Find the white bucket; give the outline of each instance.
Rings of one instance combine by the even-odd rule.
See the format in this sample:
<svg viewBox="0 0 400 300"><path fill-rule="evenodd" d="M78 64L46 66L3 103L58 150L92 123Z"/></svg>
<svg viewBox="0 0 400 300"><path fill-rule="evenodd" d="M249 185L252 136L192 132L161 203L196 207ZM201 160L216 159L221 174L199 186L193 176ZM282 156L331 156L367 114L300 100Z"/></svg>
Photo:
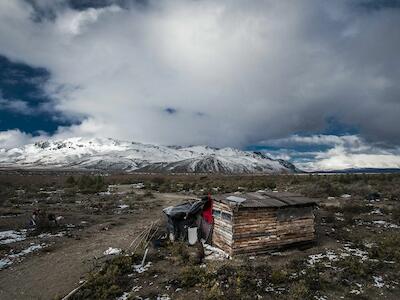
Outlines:
<svg viewBox="0 0 400 300"><path fill-rule="evenodd" d="M197 242L198 238L197 231L197 227L190 227L192 228L188 228L188 241L190 245L194 245Z"/></svg>

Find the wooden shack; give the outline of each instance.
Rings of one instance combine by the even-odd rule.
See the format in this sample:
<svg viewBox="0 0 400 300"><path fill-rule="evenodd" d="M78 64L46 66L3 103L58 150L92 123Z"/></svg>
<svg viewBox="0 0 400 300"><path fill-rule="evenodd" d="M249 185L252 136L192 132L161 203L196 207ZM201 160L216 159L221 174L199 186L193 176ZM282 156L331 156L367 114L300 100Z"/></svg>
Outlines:
<svg viewBox="0 0 400 300"><path fill-rule="evenodd" d="M315 235L314 216L313 209L316 203L312 200L297 194L287 193L265 192L267 191L242 194L231 194L217 195L213 197L213 212L214 220L213 239L213 244L231 255L246 253L258 254L267 252L273 249L285 247L289 245L305 243L315 240Z"/></svg>

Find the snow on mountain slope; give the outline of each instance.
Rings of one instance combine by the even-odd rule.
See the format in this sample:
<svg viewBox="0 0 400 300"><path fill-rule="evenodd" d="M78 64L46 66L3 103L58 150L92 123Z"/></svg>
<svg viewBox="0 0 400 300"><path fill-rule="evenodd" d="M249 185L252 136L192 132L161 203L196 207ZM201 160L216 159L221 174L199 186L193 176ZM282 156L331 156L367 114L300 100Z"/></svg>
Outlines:
<svg viewBox="0 0 400 300"><path fill-rule="evenodd" d="M112 139L96 138L81 138L77 137L59 141L45 141L7 150L0 148L0 167L36 168L64 168L135 171L150 172L167 172L236 173L292 173L297 171L293 165L286 161L271 159L260 153L248 152L230 148L218 149L206 146L176 147L171 147L122 141Z"/></svg>

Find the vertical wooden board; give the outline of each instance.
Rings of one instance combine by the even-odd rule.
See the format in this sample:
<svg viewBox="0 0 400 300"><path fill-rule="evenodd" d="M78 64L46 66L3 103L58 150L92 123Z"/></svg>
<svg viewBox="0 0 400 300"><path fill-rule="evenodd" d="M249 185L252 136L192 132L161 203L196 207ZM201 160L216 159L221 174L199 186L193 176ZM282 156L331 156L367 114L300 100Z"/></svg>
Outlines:
<svg viewBox="0 0 400 300"><path fill-rule="evenodd" d="M219 216L214 216L214 227L212 240L214 245L231 255L232 254L233 234L233 209L225 204L220 202L214 201L213 205L213 209L220 211ZM231 215L231 221L223 217L222 213Z"/></svg>

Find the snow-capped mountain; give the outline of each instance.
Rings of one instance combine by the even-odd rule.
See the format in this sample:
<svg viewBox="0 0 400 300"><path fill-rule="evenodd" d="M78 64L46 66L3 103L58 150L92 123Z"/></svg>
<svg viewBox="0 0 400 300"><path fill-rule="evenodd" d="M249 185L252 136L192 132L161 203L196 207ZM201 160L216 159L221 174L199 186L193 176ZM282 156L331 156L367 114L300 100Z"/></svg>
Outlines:
<svg viewBox="0 0 400 300"><path fill-rule="evenodd" d="M122 141L113 139L95 138L82 138L78 137L59 141L45 141L27 145L19 148L7 149L0 149L0 167L37 168L53 168L112 170L122 170L132 172L166 172L227 173L293 173L298 171L295 166L286 161L280 160L274 160L258 152L250 152L229 148L216 149L207 146L173 147Z"/></svg>

